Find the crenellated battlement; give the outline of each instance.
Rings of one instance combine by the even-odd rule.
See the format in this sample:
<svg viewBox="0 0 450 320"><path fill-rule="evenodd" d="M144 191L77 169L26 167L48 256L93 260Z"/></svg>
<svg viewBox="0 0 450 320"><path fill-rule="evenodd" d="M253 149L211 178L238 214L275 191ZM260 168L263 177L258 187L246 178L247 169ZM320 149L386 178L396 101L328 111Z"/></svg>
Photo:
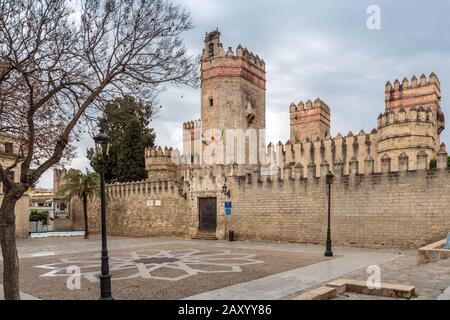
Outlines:
<svg viewBox="0 0 450 320"><path fill-rule="evenodd" d="M415 165L411 166L412 161L406 153L402 153L395 159L385 153L380 159L380 170L376 170L374 158L369 154L355 156L348 154L345 161L334 154L329 160L323 157L308 160L306 165L295 161L288 161L297 158L293 154L295 149L311 146L312 151L320 145L286 144L279 143L275 145L271 144L267 147L269 153L282 155L282 162L268 170L271 165L258 166L249 172L246 166L234 164L205 166L196 165L187 167L179 173L184 177L157 181L142 181L122 183L115 183L107 185L107 193L111 199L135 198L142 199L159 199L163 201L170 199L177 199L181 201L191 201L198 195L203 196L213 194L225 197L222 189L225 184L231 192L231 197L236 200L248 188L283 188L286 184L291 188L299 188L293 193L310 189L315 190L319 184L324 184L326 174L331 171L335 176L334 183L335 189L342 190L342 185L355 186L367 183L375 185L383 184L392 184L394 180L399 181L417 181L414 179L427 179L431 177L438 179L441 175L447 177L450 172L447 165L447 153L445 144L441 145L436 159L437 163L436 169L429 169L429 159L427 153L422 150L415 155ZM370 140L370 135L361 131L359 135L355 136L350 132L345 138L341 134L334 139L329 139L321 142L320 148L327 148L336 149L341 141L345 144L356 143L359 136ZM393 168L393 162L398 163L398 169ZM161 156L161 147L155 150ZM328 141L328 145L322 144Z"/></svg>
<svg viewBox="0 0 450 320"><path fill-rule="evenodd" d="M178 195L178 182L173 180L159 181L149 181L145 180L143 181L132 182L126 183L115 183L107 185L106 190L110 197L111 198L118 198L146 196L154 194L155 195L165 194L166 195Z"/></svg>
<svg viewBox="0 0 450 320"><path fill-rule="evenodd" d="M420 106L433 108L436 113L440 108L441 93L440 86L440 82L435 73L431 73L428 78L423 73L418 80L416 76L412 77L410 81L405 77L401 83L397 78L392 85L388 80L385 87L386 110L402 108L409 108L413 106L419 107Z"/></svg>
<svg viewBox="0 0 450 320"><path fill-rule="evenodd" d="M425 103L431 101L426 99L419 103L419 94L416 89L426 88L430 92L436 93L440 86L437 76L433 72L427 79L423 74L418 82L415 76L409 81L405 78L401 84L397 79L392 87L386 87L386 92L395 99L415 99L416 105L385 108L385 112L380 114L377 121L377 128L368 133L362 130L356 135L351 131L345 136L339 133L333 138L329 135L330 123L330 107L321 99L301 101L297 104L292 103L289 108L291 127L291 137L286 143L268 144L263 154L266 161L261 164L266 172L271 172L276 168L284 168L292 163L302 166L303 176L307 176L308 172L313 172L316 177L320 176L321 166L328 163L332 172L336 163L341 164L339 168L344 174L348 174L353 170L360 174L372 171L379 174L383 169L383 159L387 157L391 159L390 170L397 171L407 162L407 168L416 168L418 164L417 154L426 154L428 161L435 158L441 147L439 134L443 127L444 119L436 105ZM185 137L184 141L200 141L202 121L184 122ZM359 163L355 168L354 163ZM250 170L247 166L246 173Z"/></svg>
<svg viewBox="0 0 450 320"><path fill-rule="evenodd" d="M244 48L239 44L236 50L236 54L234 56L233 52L232 47L228 47L228 50L226 54L227 57L234 57L241 58L246 61L262 69L263 70L265 70L265 61L256 54L244 47Z"/></svg>
<svg viewBox="0 0 450 320"><path fill-rule="evenodd" d="M313 103L310 99L305 103L301 100L297 105L293 103L289 106L290 118L290 140L294 142L306 141L307 140L312 141L325 138L330 135L330 109L326 103L319 98L317 98Z"/></svg>
<svg viewBox="0 0 450 320"><path fill-rule="evenodd" d="M145 149L145 158L168 158L170 159L172 155L173 150L174 150L171 146L169 149L166 145L163 150L159 145L159 147L153 146L155 147L150 147Z"/></svg>
<svg viewBox="0 0 450 320"><path fill-rule="evenodd" d="M201 119L197 119L199 120L194 120L186 122L183 123L183 129L190 129L201 128Z"/></svg>
<svg viewBox="0 0 450 320"><path fill-rule="evenodd" d="M377 120L377 127L379 132L378 147L378 157L387 154L392 158L397 158L402 154L407 155L410 159L415 157L418 152L426 153L429 159L433 159L439 150L440 146L440 133L445 129L445 119L440 107L441 94L440 87L440 82L437 76L432 72L428 78L423 74L418 79L415 75L409 81L406 77L402 81L396 80L392 85L389 81L385 86L386 108L384 113L380 114ZM397 163L394 163L394 169L397 169Z"/></svg>
<svg viewBox="0 0 450 320"><path fill-rule="evenodd" d="M419 87L434 85L440 89L440 82L436 74L432 72L427 79L426 74L422 74L419 79L414 75L410 81L405 77L403 79L401 83L397 78L392 86L389 80L386 84L386 93L398 92Z"/></svg>
<svg viewBox="0 0 450 320"><path fill-rule="evenodd" d="M108 204L108 217L113 234L128 236L170 235L195 236L200 231L211 230L213 236L223 240L228 230L233 230L237 240L261 240L312 243L323 243L327 233L326 214L328 207L333 209L333 240L339 244L355 244L372 247L414 247L443 238L448 232L450 225L449 213L450 171L448 167L446 146L440 142L440 134L444 128L444 115L440 109L441 85L435 73L385 84L385 110L378 117L375 130L350 131L346 134L330 135L331 109L321 98L289 104L290 138L286 143L266 144L264 133L266 126L266 85L265 62L257 55L240 45L234 50L230 46L226 51L220 41L220 31L206 33L201 61L201 120L183 122L183 157L177 149L154 147L145 150L145 164L148 171L148 180L108 185L107 190L111 200ZM326 175L331 172L335 175L331 197L327 197ZM97 221L90 221L92 227L99 226L97 210L88 210ZM436 160L436 168L430 169L430 160ZM231 214L227 206L232 203Z"/></svg>
<svg viewBox="0 0 450 320"><path fill-rule="evenodd" d="M323 158L319 164L312 160L305 166L300 163L290 162L284 161L282 165L273 170L269 171L262 167L258 167L252 172L241 175L239 169L229 167L226 172L231 176L238 179L239 185L252 184L257 184L262 185L296 181L300 183L306 183L316 182L320 179L325 179L326 174L331 171L339 181L347 182L354 177L359 176L362 180L366 176L379 176L395 174L403 174L407 172L409 175L418 174L423 171L437 172L444 171L444 175L448 173L447 160L447 153L445 144L442 144L437 156L437 166L434 170L429 168L429 159L426 152L420 151L415 156L415 166L410 165L412 159L405 153L401 153L396 159L392 158L386 153L380 159L380 170L376 170L374 163L375 161L369 153L361 162L357 157L353 157L347 160L348 170L344 170L345 164L342 159L337 159L331 163ZM279 152L289 152L289 149L284 149L285 146L279 145L279 148L283 147L283 150L279 149ZM398 168L394 170L392 165L394 161L398 163Z"/></svg>
<svg viewBox="0 0 450 320"><path fill-rule="evenodd" d="M377 120L377 126L379 130L387 126L413 122L427 123L434 127L436 124L435 117L431 108L427 106L427 107L420 106L418 107L412 106L411 108L407 108L401 107L398 109L390 109L380 114Z"/></svg>
<svg viewBox="0 0 450 320"><path fill-rule="evenodd" d="M222 43L220 41L220 32L216 30L205 35L205 46L203 50L201 65L201 77L202 85L204 81L216 78L231 77L237 77L242 78L252 83L265 91L266 80L265 79L265 62L258 55L239 45L236 49L236 54L230 46L226 52L224 51Z"/></svg>
<svg viewBox="0 0 450 320"><path fill-rule="evenodd" d="M206 33L204 43L205 41L205 47L202 54L202 61L220 58L229 58L237 60L242 60L264 71L265 69L265 61L256 54L239 44L236 49L236 52L234 52L232 47L228 47L226 53L220 40L220 33L217 29L209 33Z"/></svg>
<svg viewBox="0 0 450 320"><path fill-rule="evenodd" d="M275 146L271 143L267 146L265 154L266 158L273 162L268 166L283 168L289 165L294 165L298 164L302 166L304 175L307 175L308 166L315 165L316 168L320 168L322 164L326 163L330 164L341 163L343 172L348 173L350 169L350 163L353 158L361 163L358 169L359 174L365 171L364 161L367 157L371 157L375 162L380 163L377 154L378 131L374 128L369 134L362 130L355 136L351 131L345 136L339 133L333 139L329 136L323 139L317 139L314 141L306 140L302 142L292 143L290 139L284 144L280 142ZM374 170L378 170L378 166L374 166ZM319 176L318 170L314 175ZM331 167L331 171L335 170Z"/></svg>
<svg viewBox="0 0 450 320"><path fill-rule="evenodd" d="M311 100L307 100L305 104L302 100L296 105L295 103L291 103L290 108L290 113L296 113L294 112L304 111L308 110L321 108L325 109L328 113L330 113L330 109L326 103L322 100L318 97L313 103Z"/></svg>
<svg viewBox="0 0 450 320"><path fill-rule="evenodd" d="M148 172L148 181L176 180L177 174L177 164L172 160L175 158L179 158L180 152L176 149L166 147L163 149L160 147L152 147L150 148L146 148L145 153L145 165Z"/></svg>

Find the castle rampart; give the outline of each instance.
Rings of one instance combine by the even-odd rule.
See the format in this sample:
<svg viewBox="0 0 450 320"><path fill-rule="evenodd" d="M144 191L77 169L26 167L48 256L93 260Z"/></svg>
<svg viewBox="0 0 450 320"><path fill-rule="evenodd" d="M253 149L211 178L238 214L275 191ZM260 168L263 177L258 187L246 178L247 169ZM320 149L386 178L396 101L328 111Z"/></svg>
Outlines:
<svg viewBox="0 0 450 320"><path fill-rule="evenodd" d="M388 171L390 158L384 160L386 172L357 174L358 161L351 161L350 175L339 175L340 169L335 169L336 175L332 188L333 241L339 244L375 247L417 247L443 237L450 226L449 219L448 198L450 173L446 167L435 170L404 170L396 172ZM313 177L311 173L317 167L310 165L311 172L306 178L295 172L296 167L290 167L283 176L262 178L258 183L251 175L244 182L236 183L234 193L238 199L233 199L233 207L238 213L230 218L228 227L234 230L238 240L260 240L271 241L275 240L310 243L322 243L326 236L326 194L325 178L323 174L319 177ZM326 172L329 164L324 163L319 171Z"/></svg>
<svg viewBox="0 0 450 320"><path fill-rule="evenodd" d="M263 149L256 164L242 164L231 161L210 165L203 161L202 153L213 140L225 145L226 129L245 130L265 128L265 63L258 56L239 46L235 54L231 48L225 52L219 38L221 33L214 31L206 35L202 59L201 120L183 123L184 156L171 148L150 148L145 151L148 180L108 186L109 202L108 208L109 230L113 235L136 236L167 235L196 236L205 230L224 240L227 230L234 230L237 240L289 241L307 243L323 243L326 237L327 190L324 176L331 171L335 175L331 199L333 240L339 244L372 247L415 248L443 238L450 228L450 171L447 167L447 148L440 140L440 134L444 128L444 116L440 108L441 85L436 75L415 77L385 84L385 111L377 118L376 129L355 131L330 137L331 111L327 104L320 99L290 105L290 138L286 143L268 144L266 148L259 136L257 142ZM98 231L98 200L90 202L93 229ZM207 213L202 212L200 202L212 200ZM231 217L225 216L225 203L232 203ZM208 214L209 224L202 225L201 214ZM430 162L436 158L437 168L430 169ZM209 133L209 129L217 129L219 133ZM221 155L228 155L231 150L225 150Z"/></svg>
<svg viewBox="0 0 450 320"><path fill-rule="evenodd" d="M197 166L183 170L185 180L180 187L180 181L141 182L109 185L107 189L110 199L108 214L111 234L129 236L172 235L193 236L198 228L198 197L217 197L218 223L216 235L224 238L225 228L234 230L238 240L288 241L306 243L322 243L326 233L326 197L325 174L330 170L334 170L335 178L332 186L333 238L337 244L373 247L389 247L414 248L441 238L450 227L450 199L447 195L450 191L450 171L447 167L447 154L444 144L437 155L437 169L426 169L427 158L420 152L417 156L417 168L409 167L406 154L401 154L398 160L387 156L381 157L381 172L375 172L372 159L368 157L361 164L355 157L348 162L348 174L344 173L343 161L331 163L324 161L318 166L311 162L307 165L306 172L301 164L288 164L268 176L257 170L244 174L237 165L217 166ZM227 200L233 203L233 214L227 219L224 212L224 204ZM99 231L98 216L90 216L93 230ZM98 212L98 201L92 201L90 212ZM395 159L399 164L399 171L392 171L391 164ZM230 192L230 198L222 190L224 183ZM366 169L361 174L361 165Z"/></svg>
<svg viewBox="0 0 450 320"><path fill-rule="evenodd" d="M370 134L366 134L362 129L356 137L351 131L344 137L339 133L333 140L329 136L329 120L330 108L318 98L313 104L310 100L305 104L301 101L298 105L290 104L291 137L287 144L285 149L287 161L300 162L304 167L311 161L318 165L323 161L333 163L340 160L344 161L344 172L348 173L348 163L352 158L356 158L360 164L369 156L374 160L375 172L381 172L381 158L386 154L393 159L391 165L393 170L398 170L398 157L404 153L409 156L409 167L416 167L416 154L421 151L425 152L430 160L436 158L436 154L440 148L440 134L445 126L444 116L440 108L440 82L435 74L431 73L428 79L425 75L421 76L419 82L414 75L410 82L406 78L401 82L396 80L392 86L388 81L385 92L386 98L386 111L380 114L377 120L377 129L373 129ZM359 173L364 172L364 164L359 166Z"/></svg>

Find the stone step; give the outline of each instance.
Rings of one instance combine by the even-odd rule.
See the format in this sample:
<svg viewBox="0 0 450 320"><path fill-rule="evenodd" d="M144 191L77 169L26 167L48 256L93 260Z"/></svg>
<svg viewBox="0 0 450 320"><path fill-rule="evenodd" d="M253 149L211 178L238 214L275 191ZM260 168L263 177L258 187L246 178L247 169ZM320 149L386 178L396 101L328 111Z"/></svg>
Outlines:
<svg viewBox="0 0 450 320"><path fill-rule="evenodd" d="M398 284L384 283L380 283L380 286L376 288L369 288L366 281L351 279L338 279L328 283L324 286L318 288L304 293L292 299L295 300L329 300L335 298L338 294L342 294L346 292L350 292L367 295L380 296L392 298L411 299L416 296L414 286Z"/></svg>
<svg viewBox="0 0 450 320"><path fill-rule="evenodd" d="M214 232L203 232L199 231L193 238L193 239L202 240L218 240Z"/></svg>

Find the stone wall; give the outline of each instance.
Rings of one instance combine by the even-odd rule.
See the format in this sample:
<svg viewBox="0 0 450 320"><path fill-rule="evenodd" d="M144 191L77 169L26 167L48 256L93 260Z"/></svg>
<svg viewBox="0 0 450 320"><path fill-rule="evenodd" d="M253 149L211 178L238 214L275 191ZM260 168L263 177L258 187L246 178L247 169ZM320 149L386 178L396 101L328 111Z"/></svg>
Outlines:
<svg viewBox="0 0 450 320"><path fill-rule="evenodd" d="M181 190L175 181L159 182L140 182L108 186L108 230L111 235L128 236L194 236L198 229L198 198L203 197L217 197L217 237L223 239L229 230L234 230L237 240L257 240L323 244L326 238L327 216L327 187L325 183L325 174L330 169L328 164L317 167L313 164L309 165L304 176L302 165L291 165L265 176L259 171L243 174L237 166L198 167L188 169L183 174L186 180ZM446 153L439 156L437 169L413 168L400 165L400 171L390 171L390 158L383 159L383 171L378 173L368 169L364 174L358 173L358 160L350 162L349 174L345 174L342 166L334 166L335 178L332 187L332 235L334 243L342 245L352 245L366 247L416 248L445 237L450 229L450 171L446 166ZM90 228L93 233L99 232L100 212L98 200L90 202ZM226 218L224 204L226 200L233 203L231 216ZM230 198L222 193L223 183L231 191ZM155 205L154 200L159 200L161 205Z"/></svg>
<svg viewBox="0 0 450 320"><path fill-rule="evenodd" d="M108 224L107 228L110 235L121 236L143 237L150 236L185 236L189 235L189 226L193 224L191 213L191 202L185 199L179 195L176 183L171 181L157 183L143 182L134 183L116 184L108 186L108 203L107 210ZM99 199L93 199L88 203L89 225L90 232L94 234L100 232L101 222ZM71 202L71 214L74 222L83 230L83 215L81 201L77 200Z"/></svg>
<svg viewBox="0 0 450 320"><path fill-rule="evenodd" d="M332 188L332 235L334 243L345 245L352 245L368 247L386 247L415 248L442 238L450 231L450 171L447 169L394 172L365 175L336 176ZM288 174L280 179L276 177L261 177L260 183L253 178L249 183L249 177L237 184L233 191L233 213L228 223L227 229L233 229L238 240L253 240L286 241L322 244L326 238L327 216L327 188L324 175L318 178L311 176L305 178Z"/></svg>
<svg viewBox="0 0 450 320"><path fill-rule="evenodd" d="M341 163L345 174L349 174L349 165L351 160L356 159L359 163L358 172L362 174L366 169L366 160L372 159L375 172L381 172L381 157L377 153L377 131L374 130L370 133L365 133L362 129L359 134L355 135L350 131L345 137L339 134L334 138L329 137L323 140L317 140L313 142L308 141L292 143L289 140L285 145L280 142L276 145L269 144L267 148L267 158L282 168L286 165L294 163L302 166L304 175L307 175L307 166L313 164L319 168L323 163L327 163L331 165L331 171L334 171L334 164ZM392 158L392 163L397 162L397 158ZM319 176L319 171L315 176Z"/></svg>
<svg viewBox="0 0 450 320"><path fill-rule="evenodd" d="M54 224L54 230L81 230L85 229L83 227L82 221L80 221L76 224L74 224L71 218L62 219L62 218L55 217Z"/></svg>

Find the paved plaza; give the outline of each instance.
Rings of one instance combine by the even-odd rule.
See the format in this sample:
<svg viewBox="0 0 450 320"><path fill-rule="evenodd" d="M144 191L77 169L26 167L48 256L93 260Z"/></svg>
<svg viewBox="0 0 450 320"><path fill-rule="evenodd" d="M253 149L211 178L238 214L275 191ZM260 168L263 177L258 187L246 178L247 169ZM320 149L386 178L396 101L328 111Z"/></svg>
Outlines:
<svg viewBox="0 0 450 320"><path fill-rule="evenodd" d="M335 257L323 258L323 247L311 245L243 242L207 241L173 238L129 238L109 237L109 243L113 294L116 299L195 299L204 300L227 299L253 299L260 300L289 299L301 293L320 286L329 281L342 277L365 280L368 276L365 269L371 265L380 265L382 281L415 285L418 293L417 299L437 299L450 284L450 259L421 266L415 266L415 251L377 250L334 247ZM94 235L88 240L78 237L17 240L20 262L22 299L97 299L99 295L100 252L100 238ZM338 299L365 299L356 295L342 295ZM80 280L78 289L76 279Z"/></svg>

